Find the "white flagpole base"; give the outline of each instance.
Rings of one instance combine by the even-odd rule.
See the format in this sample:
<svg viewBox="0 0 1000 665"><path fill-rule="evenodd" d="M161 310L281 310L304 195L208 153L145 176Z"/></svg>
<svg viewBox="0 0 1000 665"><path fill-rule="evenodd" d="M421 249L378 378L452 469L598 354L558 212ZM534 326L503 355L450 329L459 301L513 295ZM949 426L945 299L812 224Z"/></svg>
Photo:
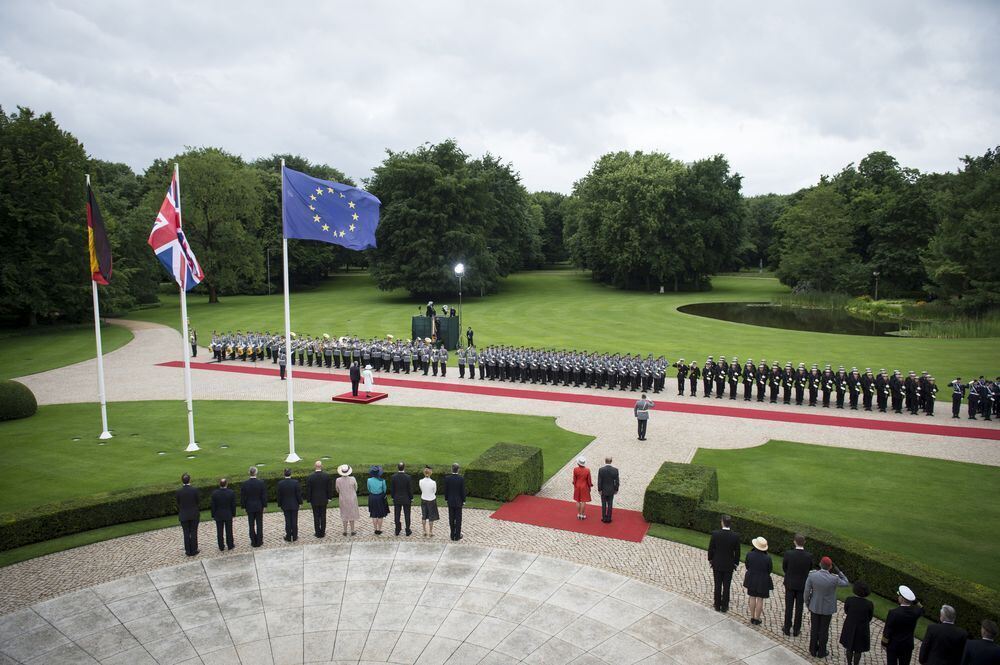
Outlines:
<svg viewBox="0 0 1000 665"><path fill-rule="evenodd" d="M200 448L196 442L191 442L185 449L186 452L193 452L198 451L201 449Z"/></svg>
<svg viewBox="0 0 1000 665"><path fill-rule="evenodd" d="M113 438L113 435L108 431L104 431L100 434L99 439L102 440L107 440Z"/></svg>
<svg viewBox="0 0 1000 665"><path fill-rule="evenodd" d="M301 457L294 453L290 453L285 459L285 463L295 463L301 461Z"/></svg>

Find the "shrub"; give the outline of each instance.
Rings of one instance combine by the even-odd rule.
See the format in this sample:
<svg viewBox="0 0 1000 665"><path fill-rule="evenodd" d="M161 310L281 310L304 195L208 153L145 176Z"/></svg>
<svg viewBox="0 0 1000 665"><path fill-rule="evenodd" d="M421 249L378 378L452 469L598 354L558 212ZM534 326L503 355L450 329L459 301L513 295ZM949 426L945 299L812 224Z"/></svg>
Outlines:
<svg viewBox="0 0 1000 665"><path fill-rule="evenodd" d="M30 417L37 412L37 401L31 390L23 384L16 381L0 381L0 421L12 420Z"/></svg>
<svg viewBox="0 0 1000 665"><path fill-rule="evenodd" d="M850 538L813 528L762 512L718 501L717 475L713 468L696 465L664 463L646 490L643 513L647 520L708 533L717 528L721 513L733 516L733 528L741 533L746 544L755 536L763 536L778 549L784 543L790 544L795 533L806 534L809 549L817 556L830 556L851 580L862 579L868 582L874 592L888 598L895 598L898 585L908 585L917 593L925 607L934 608L947 603L955 607L961 625L972 634L977 634L979 621L983 618L996 616L996 608L1000 607L1000 592Z"/></svg>
<svg viewBox="0 0 1000 665"><path fill-rule="evenodd" d="M541 488L543 477L543 456L540 448L507 443L498 443L485 451L468 465L465 471L466 485L468 494L483 498L505 501L511 500L519 494L534 494Z"/></svg>

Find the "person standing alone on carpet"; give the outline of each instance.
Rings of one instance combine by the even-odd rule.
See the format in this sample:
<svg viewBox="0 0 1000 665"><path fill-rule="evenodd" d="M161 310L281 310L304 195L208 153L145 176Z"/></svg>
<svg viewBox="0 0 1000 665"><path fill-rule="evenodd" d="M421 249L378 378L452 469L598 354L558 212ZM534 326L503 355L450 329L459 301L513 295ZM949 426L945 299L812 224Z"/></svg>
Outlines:
<svg viewBox="0 0 1000 665"><path fill-rule="evenodd" d="M651 401L646 399L646 394L642 392L640 400L637 401L634 407L634 414L637 420L638 428L638 440L642 441L646 439L646 432L649 416L648 411L656 405Z"/></svg>
<svg viewBox="0 0 1000 665"><path fill-rule="evenodd" d="M599 469L597 485L599 493L601 497L602 509L602 522L609 523L612 521L612 513L614 496L619 490L619 474L618 469L611 465L613 461L611 457L605 457L605 465Z"/></svg>
<svg viewBox="0 0 1000 665"><path fill-rule="evenodd" d="M353 397L357 397L358 395L359 384L361 379L361 370L357 361L353 361L350 368L349 373L351 384Z"/></svg>
<svg viewBox="0 0 1000 665"><path fill-rule="evenodd" d="M586 519L585 510L586 506L591 500L591 496L590 492L592 485L592 479L590 471L586 466L586 458L581 456L577 461L577 467L574 469L572 482L574 490L574 500L577 504L577 519L582 520Z"/></svg>

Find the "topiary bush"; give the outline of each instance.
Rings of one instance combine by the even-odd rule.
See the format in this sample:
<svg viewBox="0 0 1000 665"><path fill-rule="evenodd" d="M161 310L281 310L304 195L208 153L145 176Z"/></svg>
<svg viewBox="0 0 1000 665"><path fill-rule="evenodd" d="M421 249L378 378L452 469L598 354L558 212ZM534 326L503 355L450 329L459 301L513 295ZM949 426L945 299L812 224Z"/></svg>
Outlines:
<svg viewBox="0 0 1000 665"><path fill-rule="evenodd" d="M543 481L543 461L542 450L537 447L506 443L498 443L485 451L468 465L465 471L467 493L472 496L503 501L511 500L520 494L534 494L540 489Z"/></svg>
<svg viewBox="0 0 1000 665"><path fill-rule="evenodd" d="M12 420L30 417L37 412L37 401L31 390L23 384L16 381L0 381L0 421Z"/></svg>
<svg viewBox="0 0 1000 665"><path fill-rule="evenodd" d="M643 515L647 521L657 522L694 530L699 506L707 501L718 499L718 483L717 474L714 468L698 465L664 462L647 487L644 498Z"/></svg>

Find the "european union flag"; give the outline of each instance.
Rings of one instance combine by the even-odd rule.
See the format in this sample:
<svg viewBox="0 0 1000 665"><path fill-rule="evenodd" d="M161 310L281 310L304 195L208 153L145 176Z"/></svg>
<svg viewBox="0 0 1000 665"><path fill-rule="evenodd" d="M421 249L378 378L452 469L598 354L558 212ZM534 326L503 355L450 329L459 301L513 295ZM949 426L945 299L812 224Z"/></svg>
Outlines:
<svg viewBox="0 0 1000 665"><path fill-rule="evenodd" d="M282 204L284 237L315 240L336 244L355 250L362 250L376 247L375 231L379 221L380 201L374 196L360 189L339 183L323 180L283 167L283 199Z"/></svg>

